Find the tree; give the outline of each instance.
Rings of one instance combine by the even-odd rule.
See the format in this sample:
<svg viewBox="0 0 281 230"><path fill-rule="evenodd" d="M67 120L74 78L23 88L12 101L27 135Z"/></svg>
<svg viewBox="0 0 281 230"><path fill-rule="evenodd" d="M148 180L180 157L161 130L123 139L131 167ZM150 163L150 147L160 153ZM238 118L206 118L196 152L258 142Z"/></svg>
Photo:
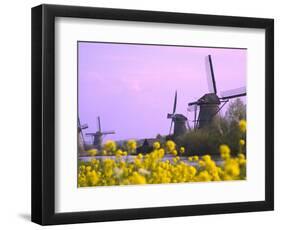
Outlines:
<svg viewBox="0 0 281 230"><path fill-rule="evenodd" d="M239 122L239 120L244 119L246 119L246 106L240 98L238 98L235 100L230 102L228 109L226 112L225 117L230 123L235 122Z"/></svg>

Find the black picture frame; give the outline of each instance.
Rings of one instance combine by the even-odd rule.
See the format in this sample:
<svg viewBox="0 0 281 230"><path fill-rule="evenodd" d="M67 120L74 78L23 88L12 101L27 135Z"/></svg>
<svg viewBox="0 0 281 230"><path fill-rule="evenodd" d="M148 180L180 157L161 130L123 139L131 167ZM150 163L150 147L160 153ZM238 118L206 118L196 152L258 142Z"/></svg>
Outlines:
<svg viewBox="0 0 281 230"><path fill-rule="evenodd" d="M33 222L43 225L63 224L91 222L125 220L134 219L171 217L200 215L245 212L274 210L274 204L274 19L239 17L193 14L116 9L54 5L40 5L32 8L32 205L31 210ZM251 28L260 28L265 29L265 87L266 93L265 104L266 130L265 167L265 201L195 205L164 207L97 211L62 213L55 213L55 105L55 39L55 17L121 20L130 21L163 23L203 25Z"/></svg>

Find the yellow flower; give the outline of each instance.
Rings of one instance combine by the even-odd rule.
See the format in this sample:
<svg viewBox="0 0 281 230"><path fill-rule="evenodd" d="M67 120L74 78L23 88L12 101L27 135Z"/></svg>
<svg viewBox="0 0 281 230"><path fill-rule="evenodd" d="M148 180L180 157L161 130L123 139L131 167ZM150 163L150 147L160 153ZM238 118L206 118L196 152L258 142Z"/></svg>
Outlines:
<svg viewBox="0 0 281 230"><path fill-rule="evenodd" d="M112 167L105 167L104 172L105 177L111 178L110 177L112 176L113 172L113 171Z"/></svg>
<svg viewBox="0 0 281 230"><path fill-rule="evenodd" d="M194 176L195 175L197 171L195 167L191 166L188 168L191 175Z"/></svg>
<svg viewBox="0 0 281 230"><path fill-rule="evenodd" d="M210 181L211 179L211 177L207 171L201 171L197 177L198 178L196 178L198 182Z"/></svg>
<svg viewBox="0 0 281 230"><path fill-rule="evenodd" d="M207 162L211 160L211 156L209 155L204 155L203 157L202 155L202 161L203 159L206 163Z"/></svg>
<svg viewBox="0 0 281 230"><path fill-rule="evenodd" d="M129 180L130 184L146 184L146 178L138 173L139 172L134 172L132 176L129 177Z"/></svg>
<svg viewBox="0 0 281 230"><path fill-rule="evenodd" d="M193 160L196 161L200 160L199 159L199 157L195 155L194 157L193 155Z"/></svg>
<svg viewBox="0 0 281 230"><path fill-rule="evenodd" d="M140 174L145 176L146 175L150 175L150 171L147 170L143 168L140 168L138 171Z"/></svg>
<svg viewBox="0 0 281 230"><path fill-rule="evenodd" d="M245 144L245 140L241 139L240 138L239 144L242 146L246 145Z"/></svg>
<svg viewBox="0 0 281 230"><path fill-rule="evenodd" d="M86 166L86 171L91 171L92 167L91 169L91 166Z"/></svg>
<svg viewBox="0 0 281 230"><path fill-rule="evenodd" d="M160 144L159 142L154 142L153 145L153 149L155 150L159 149L161 145Z"/></svg>
<svg viewBox="0 0 281 230"><path fill-rule="evenodd" d="M162 148L161 147L158 151L159 158L163 158L165 154L165 150Z"/></svg>
<svg viewBox="0 0 281 230"><path fill-rule="evenodd" d="M86 152L88 152L90 156L96 156L98 152L98 150L96 149L91 149Z"/></svg>
<svg viewBox="0 0 281 230"><path fill-rule="evenodd" d="M92 171L87 173L87 178L88 182L91 186L96 185L97 185L97 184L99 180L99 176L96 171Z"/></svg>
<svg viewBox="0 0 281 230"><path fill-rule="evenodd" d="M243 119L239 121L239 128L242 133L245 133L246 131L246 127L247 125L246 120Z"/></svg>
<svg viewBox="0 0 281 230"><path fill-rule="evenodd" d="M82 176L78 178L78 187L86 187L87 185L86 177L83 176L82 178Z"/></svg>
<svg viewBox="0 0 281 230"><path fill-rule="evenodd" d="M178 157L174 157L173 160L173 162L176 163L181 159L177 156Z"/></svg>
<svg viewBox="0 0 281 230"><path fill-rule="evenodd" d="M80 167L81 171L84 171L86 167L84 166L86 165L81 165Z"/></svg>
<svg viewBox="0 0 281 230"><path fill-rule="evenodd" d="M226 162L226 163L224 167L225 172L229 175L235 177L239 176L240 172L240 168L238 162L232 159L231 159L227 161Z"/></svg>
<svg viewBox="0 0 281 230"><path fill-rule="evenodd" d="M185 151L185 148L184 147L180 147L180 152L182 155Z"/></svg>
<svg viewBox="0 0 281 230"><path fill-rule="evenodd" d="M239 159L245 159L245 155L243 153L239 153L238 156Z"/></svg>
<svg viewBox="0 0 281 230"><path fill-rule="evenodd" d="M126 146L129 152L135 152L136 148L137 148L137 144L135 140L128 140L126 144Z"/></svg>
<svg viewBox="0 0 281 230"><path fill-rule="evenodd" d="M98 160L94 158L95 159L93 159L90 161L93 168L94 168L99 165L99 160Z"/></svg>
<svg viewBox="0 0 281 230"><path fill-rule="evenodd" d="M142 162L140 158L136 157L134 160L134 163L136 167L141 167L142 166Z"/></svg>
<svg viewBox="0 0 281 230"><path fill-rule="evenodd" d="M243 153L239 153L237 157L239 165L243 167L246 166L246 158L244 154Z"/></svg>
<svg viewBox="0 0 281 230"><path fill-rule="evenodd" d="M174 150L175 150L176 145L175 142L171 141L173 140L168 140L166 143L167 152L170 153Z"/></svg>
<svg viewBox="0 0 281 230"><path fill-rule="evenodd" d="M118 178L120 178L122 176L123 172L123 170L117 167L116 167L112 170L114 171L114 175Z"/></svg>
<svg viewBox="0 0 281 230"><path fill-rule="evenodd" d="M220 150L221 158L225 160L229 158L230 156L230 152L231 152L229 147L227 146L229 145L220 145Z"/></svg>
<svg viewBox="0 0 281 230"><path fill-rule="evenodd" d="M109 141L103 147L101 154L106 155L113 154L117 157L105 157L105 159L99 160L93 157L90 162L79 161L77 179L78 187L97 186L140 184L178 183L189 182L196 182L230 180L239 180L246 179L247 172L246 171L246 158L243 153L239 153L236 157L232 157L230 148L226 144L219 147L222 162L217 166L215 161L209 155L205 155L200 158L196 155L188 157L187 163L185 158L183 159L177 155L176 144L172 141L165 142L165 149L155 143L153 151L144 155L140 154L132 159L122 159L121 156L127 155L127 152L117 148L115 142ZM174 155L171 161L164 158L165 151ZM136 142L132 141L127 147L132 151L136 146ZM88 151L94 155L99 151L92 149ZM177 151L183 152L180 147ZM240 149L242 149L242 143L240 143Z"/></svg>
<svg viewBox="0 0 281 230"><path fill-rule="evenodd" d="M246 159L239 159L239 161L238 161L241 166L245 166L246 164Z"/></svg>
<svg viewBox="0 0 281 230"><path fill-rule="evenodd" d="M217 172L217 167L215 162L211 160L210 160L206 162L206 169L209 173L213 174Z"/></svg>
<svg viewBox="0 0 281 230"><path fill-rule="evenodd" d="M115 152L115 156L117 157L121 157L123 155L123 151L119 149Z"/></svg>
<svg viewBox="0 0 281 230"><path fill-rule="evenodd" d="M205 167L206 165L206 164L203 160L199 160L198 163L199 166L201 167Z"/></svg>
<svg viewBox="0 0 281 230"><path fill-rule="evenodd" d="M111 153L115 152L117 147L116 148L116 143L114 141L108 140L104 145L104 150L107 152Z"/></svg>
<svg viewBox="0 0 281 230"><path fill-rule="evenodd" d="M176 149L174 149L171 153L173 154L171 155L177 156L177 154L178 154Z"/></svg>

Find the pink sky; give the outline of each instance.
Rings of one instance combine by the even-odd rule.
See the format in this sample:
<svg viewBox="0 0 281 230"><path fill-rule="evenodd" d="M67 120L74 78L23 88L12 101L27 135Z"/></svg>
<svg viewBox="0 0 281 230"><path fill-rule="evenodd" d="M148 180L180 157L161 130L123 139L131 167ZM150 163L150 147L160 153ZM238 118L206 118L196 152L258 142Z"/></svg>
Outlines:
<svg viewBox="0 0 281 230"><path fill-rule="evenodd" d="M207 55L211 53L213 63L218 93L235 88L246 86L247 49L212 48L145 45L120 44L106 43L78 42L79 50L78 76L79 90L78 96L79 116L82 123L88 123L89 129L85 132L94 132L97 128L96 116L101 116L102 131L114 130L117 134L108 136L104 139L118 140L132 138L154 137L159 133L163 135L168 134L170 122L167 118L167 114L172 112L175 90L178 91L177 113L181 113L191 120L194 118L192 113L187 114L187 106L188 102L194 101L208 92L207 73L205 60Z"/></svg>

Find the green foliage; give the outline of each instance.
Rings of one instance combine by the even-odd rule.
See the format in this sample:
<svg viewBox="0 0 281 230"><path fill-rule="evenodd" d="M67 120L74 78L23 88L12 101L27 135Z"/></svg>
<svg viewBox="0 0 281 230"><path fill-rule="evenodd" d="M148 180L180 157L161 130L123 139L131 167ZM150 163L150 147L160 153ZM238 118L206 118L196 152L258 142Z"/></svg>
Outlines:
<svg viewBox="0 0 281 230"><path fill-rule="evenodd" d="M219 138L215 138L211 133L206 130L194 130L196 131L192 131L177 139L176 141L179 146L184 146L187 151L187 155L202 155L214 153L217 153L218 148L216 147L220 144Z"/></svg>
<svg viewBox="0 0 281 230"><path fill-rule="evenodd" d="M225 118L230 122L236 121L237 122L242 119L245 119L246 121L246 106L241 99L237 98L236 100L230 102L229 106L227 112L226 110Z"/></svg>
<svg viewBox="0 0 281 230"><path fill-rule="evenodd" d="M210 154L219 154L219 146L222 144L227 144L230 148L233 154L241 153L241 148L239 142L241 138L246 139L246 136L240 132L238 123L240 119L245 119L246 115L246 105L239 99L234 100L236 101L231 102L227 111L224 117L218 115L208 127L201 129L193 130L180 137L175 140L179 146L183 146L187 149L187 154L195 154L199 155ZM244 148L242 152L246 153Z"/></svg>

